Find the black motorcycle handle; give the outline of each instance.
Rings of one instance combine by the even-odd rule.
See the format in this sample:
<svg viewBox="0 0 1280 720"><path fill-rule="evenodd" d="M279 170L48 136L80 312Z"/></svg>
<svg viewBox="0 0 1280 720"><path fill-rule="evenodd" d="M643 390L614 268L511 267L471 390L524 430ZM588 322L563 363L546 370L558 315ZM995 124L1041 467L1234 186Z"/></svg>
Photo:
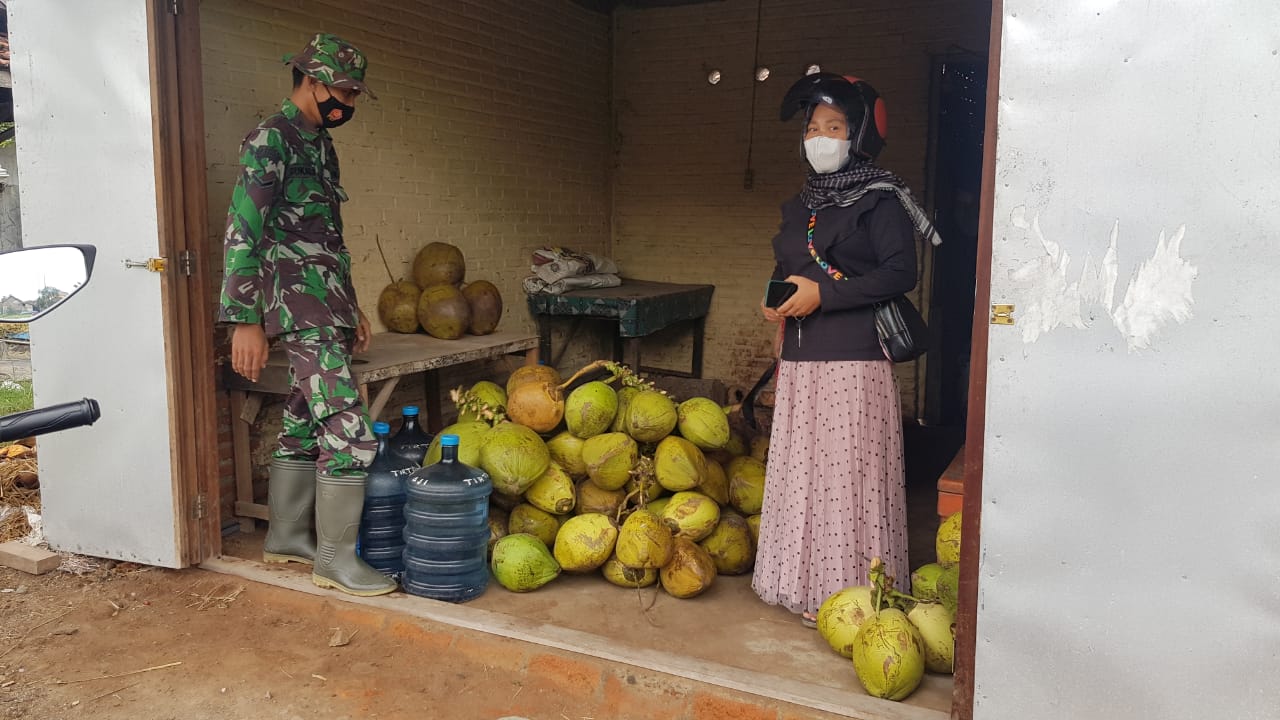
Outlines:
<svg viewBox="0 0 1280 720"><path fill-rule="evenodd" d="M0 442L14 441L26 438L82 426L91 425L100 418L100 408L96 400L86 398L81 400L54 405L0 417Z"/></svg>

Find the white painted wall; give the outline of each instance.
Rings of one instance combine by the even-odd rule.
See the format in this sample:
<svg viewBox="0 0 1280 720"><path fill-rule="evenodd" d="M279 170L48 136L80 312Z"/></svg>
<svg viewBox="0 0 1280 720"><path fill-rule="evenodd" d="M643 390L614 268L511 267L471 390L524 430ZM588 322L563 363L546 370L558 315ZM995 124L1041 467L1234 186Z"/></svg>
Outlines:
<svg viewBox="0 0 1280 720"><path fill-rule="evenodd" d="M1005 0L1001 67L992 303L1015 303L1017 325L991 327L977 645L975 718L1233 719L1280 717L1280 420L1280 383L1274 370L1280 339L1275 307L1280 299L1280 22L1273 1L1125 3L1113 0Z"/></svg>
<svg viewBox="0 0 1280 720"><path fill-rule="evenodd" d="M37 406L94 396L101 404L102 418L96 425L39 438L44 531L53 548L172 567L178 562L170 457L169 417L161 300L161 275L122 266L125 259L143 260L159 255L146 4L145 0L12 0L9 5L16 122L22 134L19 150L22 225L25 246L67 242L96 244L99 250L94 275L82 293L32 327L32 362Z"/></svg>

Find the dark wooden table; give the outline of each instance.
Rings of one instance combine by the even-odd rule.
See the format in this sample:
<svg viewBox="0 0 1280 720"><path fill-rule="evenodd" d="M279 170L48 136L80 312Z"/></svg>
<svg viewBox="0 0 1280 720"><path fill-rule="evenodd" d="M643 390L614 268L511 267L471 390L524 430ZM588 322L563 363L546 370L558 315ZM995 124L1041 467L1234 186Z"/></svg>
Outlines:
<svg viewBox="0 0 1280 720"><path fill-rule="evenodd" d="M637 371L642 370L640 346L641 338L668 327L684 324L690 325L693 333L693 343L690 373L673 373L696 378L702 377L705 321L715 287L711 285L666 283L640 280L624 279L620 287L577 290L558 295L546 294L528 295L528 308L539 324L539 355L547 362L551 362L551 322L554 317L616 321L617 327L614 343L614 359L625 363Z"/></svg>

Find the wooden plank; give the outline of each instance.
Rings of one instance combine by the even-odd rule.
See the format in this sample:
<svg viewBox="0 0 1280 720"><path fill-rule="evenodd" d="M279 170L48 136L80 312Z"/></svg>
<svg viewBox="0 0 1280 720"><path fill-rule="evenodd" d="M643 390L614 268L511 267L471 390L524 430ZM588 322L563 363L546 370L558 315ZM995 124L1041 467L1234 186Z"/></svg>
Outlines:
<svg viewBox="0 0 1280 720"><path fill-rule="evenodd" d="M964 496L962 502L961 552L955 651L952 720L972 720L974 712L975 670L980 544L979 539L982 502L982 476L986 399L994 212L995 176L1003 0L993 0L990 32L982 183L976 267L975 303L971 346L970 377L965 444Z"/></svg>
<svg viewBox="0 0 1280 720"><path fill-rule="evenodd" d="M245 518L254 518L265 521L270 521L269 508L267 505L251 502L236 501L235 506L235 513L238 517Z"/></svg>
<svg viewBox="0 0 1280 720"><path fill-rule="evenodd" d="M242 504L252 504L254 499L253 488L249 424L242 419L248 393L241 390L234 390L230 392L233 457L236 491L236 514L239 518L241 532L252 533L256 528L253 516L241 514L238 507Z"/></svg>
<svg viewBox="0 0 1280 720"><path fill-rule="evenodd" d="M440 340L424 335L406 335L387 333L376 335L372 349L362 359L367 360L352 367L359 382L373 382L395 376L412 374L538 348L538 336L509 332L477 337L465 336L456 340Z"/></svg>
<svg viewBox="0 0 1280 720"><path fill-rule="evenodd" d="M331 599L413 616L418 618L646 669L734 690L769 699L798 705L861 720L945 720L946 714L936 710L882 700L858 693L779 677L662 651L630 646L608 637L543 623L464 605L448 603L398 593L370 598L360 598L314 586L307 574L274 572L260 563L225 556L202 563L201 568L261 583Z"/></svg>
<svg viewBox="0 0 1280 720"><path fill-rule="evenodd" d="M352 369L357 384L369 384L397 376L408 375L513 353L524 353L538 348L538 336L516 332L499 332L485 336L465 336L456 340L442 340L419 334L380 333L375 335L369 351L354 358ZM224 388L279 394L288 393L288 361L282 352L273 352L269 358L258 383L253 383L231 371L224 372L223 382Z"/></svg>
<svg viewBox="0 0 1280 720"><path fill-rule="evenodd" d="M434 370L423 373L426 416L426 431L433 435L438 434L443 427L441 408L442 403L439 372Z"/></svg>
<svg viewBox="0 0 1280 720"><path fill-rule="evenodd" d="M61 563L61 556L50 551L21 543L16 540L0 544L0 565L34 575L41 575L56 569Z"/></svg>

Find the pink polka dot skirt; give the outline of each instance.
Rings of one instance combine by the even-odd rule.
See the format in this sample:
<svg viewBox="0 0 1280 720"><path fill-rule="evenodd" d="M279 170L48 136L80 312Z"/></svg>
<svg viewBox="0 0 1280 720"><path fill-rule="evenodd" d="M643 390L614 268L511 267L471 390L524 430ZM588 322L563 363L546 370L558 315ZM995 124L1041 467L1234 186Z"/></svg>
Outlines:
<svg viewBox="0 0 1280 720"><path fill-rule="evenodd" d="M907 519L900 402L891 364L887 361L782 362L779 369L758 549L752 586L765 603L783 606L796 613L815 612L826 598L845 587L868 584L868 570L873 557L881 557L900 590L909 589Z"/></svg>

